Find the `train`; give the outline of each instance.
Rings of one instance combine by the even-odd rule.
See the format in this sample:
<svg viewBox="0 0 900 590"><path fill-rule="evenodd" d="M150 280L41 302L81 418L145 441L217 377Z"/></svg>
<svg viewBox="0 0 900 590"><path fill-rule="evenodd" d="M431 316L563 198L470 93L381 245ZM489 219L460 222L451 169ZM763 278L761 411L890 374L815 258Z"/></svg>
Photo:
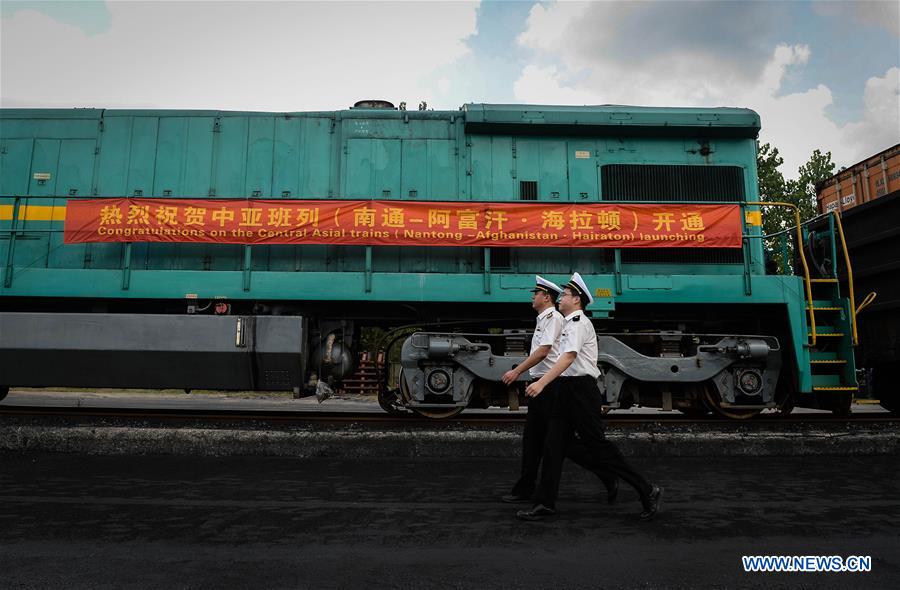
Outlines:
<svg viewBox="0 0 900 590"><path fill-rule="evenodd" d="M0 396L13 387L110 387L287 390L298 396L339 386L353 374L363 337L373 329L396 373L382 380L378 398L384 409L444 419L472 407L517 407L525 402L522 383L504 387L498 377L526 355L527 334L534 321L528 303L536 274L562 284L577 270L592 290L594 302L588 309L598 334L601 374L598 384L610 410L643 406L740 419L801 406L846 413L859 386L853 350L857 327L852 286L838 282L849 258L827 268L809 262L808 226L798 218L794 228L773 236L763 235L762 215L786 204L760 201L756 165L760 117L750 109L527 105L466 103L458 111L408 110L383 100L365 100L343 110L287 113L100 109L0 109ZM816 236L817 244L844 251L839 216ZM794 251L796 264L772 264L771 251Z"/></svg>
<svg viewBox="0 0 900 590"><path fill-rule="evenodd" d="M900 143L857 163L816 184L818 212L826 221L835 210L841 215L849 256L853 259L852 278L861 297L858 345L854 350L864 392L894 412L900 411L900 393L896 390L900 379L900 275L900 248L897 238L900 233ZM846 286L851 278L843 268L839 274L842 286Z"/></svg>

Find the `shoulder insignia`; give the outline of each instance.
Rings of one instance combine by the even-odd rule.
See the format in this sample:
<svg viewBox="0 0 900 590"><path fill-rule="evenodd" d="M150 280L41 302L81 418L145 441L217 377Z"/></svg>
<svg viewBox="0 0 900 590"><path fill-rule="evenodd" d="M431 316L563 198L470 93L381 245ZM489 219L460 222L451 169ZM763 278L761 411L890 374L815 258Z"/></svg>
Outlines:
<svg viewBox="0 0 900 590"><path fill-rule="evenodd" d="M578 315L580 316L575 316L572 320L573 322L577 322L580 321L580 317L582 316Z"/></svg>

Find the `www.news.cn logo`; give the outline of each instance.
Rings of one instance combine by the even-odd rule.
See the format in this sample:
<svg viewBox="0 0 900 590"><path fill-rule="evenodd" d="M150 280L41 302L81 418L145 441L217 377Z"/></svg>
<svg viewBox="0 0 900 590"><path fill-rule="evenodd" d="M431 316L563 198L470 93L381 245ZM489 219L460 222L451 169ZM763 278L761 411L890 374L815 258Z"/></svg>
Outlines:
<svg viewBox="0 0 900 590"><path fill-rule="evenodd" d="M745 572L871 572L871 556L849 556L845 558L838 556L782 556L742 556L742 564Z"/></svg>

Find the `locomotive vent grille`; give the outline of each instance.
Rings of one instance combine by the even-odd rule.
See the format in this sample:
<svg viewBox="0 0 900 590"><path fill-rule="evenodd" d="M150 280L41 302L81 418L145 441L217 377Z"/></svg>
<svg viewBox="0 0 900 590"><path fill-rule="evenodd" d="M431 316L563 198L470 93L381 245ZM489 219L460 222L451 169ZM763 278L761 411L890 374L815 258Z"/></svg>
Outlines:
<svg viewBox="0 0 900 590"><path fill-rule="evenodd" d="M637 201L686 201L693 202L724 201L739 202L745 200L743 169L736 166L645 165L622 164L604 165L601 170L602 195L604 200Z"/></svg>
<svg viewBox="0 0 900 590"><path fill-rule="evenodd" d="M601 170L603 200L636 201L676 201L699 202L722 201L739 202L745 200L743 169L736 166L641 165L616 164L603 166ZM622 254L624 263L663 264L743 264L743 249L718 248L690 249L648 248L638 250L625 249Z"/></svg>
<svg viewBox="0 0 900 590"><path fill-rule="evenodd" d="M512 267L511 252L511 248L497 247L490 247L491 259L491 269L509 269Z"/></svg>
<svg viewBox="0 0 900 590"><path fill-rule="evenodd" d="M622 262L632 264L743 264L743 248L706 248L700 249L678 248L640 248L638 249L622 249Z"/></svg>
<svg viewBox="0 0 900 590"><path fill-rule="evenodd" d="M538 200L538 190L537 181L520 181L520 200Z"/></svg>

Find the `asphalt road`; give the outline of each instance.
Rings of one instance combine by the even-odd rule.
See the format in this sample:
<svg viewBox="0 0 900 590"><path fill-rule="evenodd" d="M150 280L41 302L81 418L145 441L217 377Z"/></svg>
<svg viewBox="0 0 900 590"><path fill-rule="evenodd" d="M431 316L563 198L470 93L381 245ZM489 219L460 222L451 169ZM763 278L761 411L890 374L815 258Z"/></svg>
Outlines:
<svg viewBox="0 0 900 590"><path fill-rule="evenodd" d="M555 521L523 524L513 517L517 507L497 502L516 476L517 465L511 460L344 460L264 458L120 457L0 454L0 588L509 588L788 588L900 587L900 477L895 456L635 459L635 465L666 488L663 509L655 522L638 523L639 504L632 489L622 491L619 505L607 507L599 483L573 466L567 466ZM741 555L871 555L871 573L743 573Z"/></svg>

